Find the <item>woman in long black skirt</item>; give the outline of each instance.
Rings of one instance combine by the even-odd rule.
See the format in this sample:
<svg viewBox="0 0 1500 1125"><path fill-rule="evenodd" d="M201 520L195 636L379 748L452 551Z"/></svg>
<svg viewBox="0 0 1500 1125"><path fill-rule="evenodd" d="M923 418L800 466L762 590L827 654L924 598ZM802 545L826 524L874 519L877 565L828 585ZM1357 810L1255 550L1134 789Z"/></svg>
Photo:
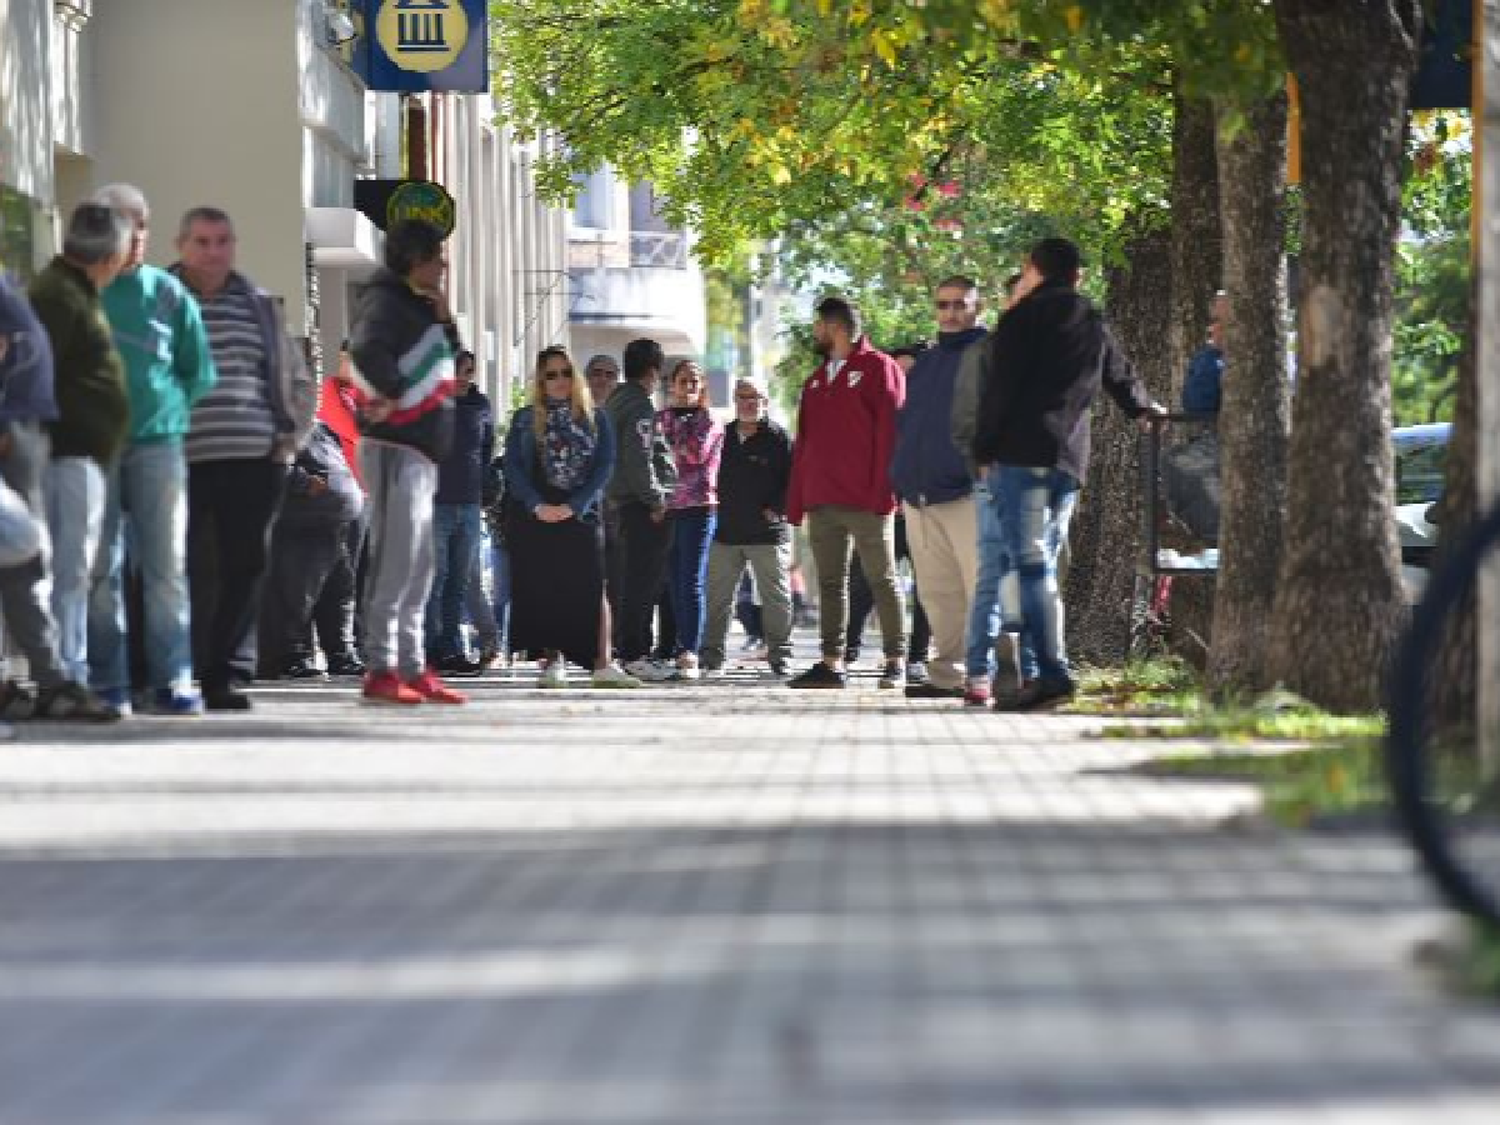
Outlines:
<svg viewBox="0 0 1500 1125"><path fill-rule="evenodd" d="M554 346L540 352L531 390L531 402L513 415L506 440L505 471L507 486L505 533L511 564L510 650L546 659L539 686L556 689L567 685L567 661L593 670L593 687L640 687L640 682L611 661L609 608L605 598L602 496L615 460L615 438L605 412L594 407L586 381L577 375L566 350Z"/></svg>

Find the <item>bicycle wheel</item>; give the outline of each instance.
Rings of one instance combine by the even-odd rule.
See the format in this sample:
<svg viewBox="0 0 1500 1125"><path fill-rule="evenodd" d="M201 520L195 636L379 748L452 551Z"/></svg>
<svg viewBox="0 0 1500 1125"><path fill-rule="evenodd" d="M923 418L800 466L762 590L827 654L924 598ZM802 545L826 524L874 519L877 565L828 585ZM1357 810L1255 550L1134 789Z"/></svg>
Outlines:
<svg viewBox="0 0 1500 1125"><path fill-rule="evenodd" d="M1389 728L1386 745L1386 768L1399 825L1442 895L1453 907L1493 928L1500 928L1500 793L1495 776L1480 765L1474 752L1454 752L1434 744L1427 707L1428 673L1446 622L1474 588L1482 561L1500 541L1500 510L1499 506L1485 516L1433 576L1398 653L1389 689Z"/></svg>

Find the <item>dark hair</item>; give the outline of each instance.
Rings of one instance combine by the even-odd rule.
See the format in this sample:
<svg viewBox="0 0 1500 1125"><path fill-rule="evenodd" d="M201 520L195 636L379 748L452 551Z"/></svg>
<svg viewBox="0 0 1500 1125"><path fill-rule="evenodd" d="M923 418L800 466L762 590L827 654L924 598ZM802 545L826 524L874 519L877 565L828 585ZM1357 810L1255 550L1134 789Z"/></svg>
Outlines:
<svg viewBox="0 0 1500 1125"><path fill-rule="evenodd" d="M418 219L400 220L391 226L386 234L384 253L385 266L401 277L407 277L413 269L431 261L440 255L444 239L441 229L433 223Z"/></svg>
<svg viewBox="0 0 1500 1125"><path fill-rule="evenodd" d="M857 338L861 333L862 328L860 314L857 307L843 297L831 296L822 299L814 308L818 319L825 322L837 323L845 327L852 338Z"/></svg>
<svg viewBox="0 0 1500 1125"><path fill-rule="evenodd" d="M974 279L966 275L954 274L941 281L937 286L937 290L948 289L956 289L966 292L977 292L979 287Z"/></svg>
<svg viewBox="0 0 1500 1125"><path fill-rule="evenodd" d="M1057 237L1048 237L1035 244L1029 254L1030 261L1046 281L1073 284L1084 263L1079 247L1068 239Z"/></svg>
<svg viewBox="0 0 1500 1125"><path fill-rule="evenodd" d="M226 210L213 206L202 205L196 206L185 212L180 221L178 238L185 241L193 224L199 222L216 225L221 224L232 226L232 220Z"/></svg>
<svg viewBox="0 0 1500 1125"><path fill-rule="evenodd" d="M1015 272L1007 277L1004 284L1004 290L1007 296L1011 296L1022 280L1023 274L1019 272Z"/></svg>
<svg viewBox="0 0 1500 1125"><path fill-rule="evenodd" d="M640 338L630 342L626 347L623 354L623 363L624 375L627 380L638 381L653 371L660 373L665 366L666 358L660 342L649 338Z"/></svg>
<svg viewBox="0 0 1500 1125"><path fill-rule="evenodd" d="M469 349L461 349L456 353L455 360L455 367L461 366L466 360L477 367L477 358L474 352Z"/></svg>
<svg viewBox="0 0 1500 1125"><path fill-rule="evenodd" d="M101 204L84 202L76 207L69 218L63 249L64 255L85 266L98 265L126 252L129 248L134 226L125 215Z"/></svg>

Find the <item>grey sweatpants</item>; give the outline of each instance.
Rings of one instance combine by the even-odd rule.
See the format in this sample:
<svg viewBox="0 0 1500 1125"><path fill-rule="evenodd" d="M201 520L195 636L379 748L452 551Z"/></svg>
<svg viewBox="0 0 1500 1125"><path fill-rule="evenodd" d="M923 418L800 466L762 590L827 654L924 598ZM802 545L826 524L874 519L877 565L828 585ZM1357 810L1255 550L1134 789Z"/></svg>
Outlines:
<svg viewBox="0 0 1500 1125"><path fill-rule="evenodd" d="M50 545L44 534L41 551L24 563L0 569L0 610L5 628L19 653L26 658L32 679L42 688L52 688L68 679L59 659L57 627L50 606ZM0 462L0 473L6 485L24 501L33 519L45 522L43 475L49 459L50 437L37 422L12 422L0 429L9 429L10 451Z"/></svg>
<svg viewBox="0 0 1500 1125"><path fill-rule="evenodd" d="M413 449L366 439L360 443L359 458L367 495L367 509L370 515L369 564L364 594L364 660L370 674L395 670L407 681L420 674L425 666L424 615L434 576L433 513L438 471L434 463Z"/></svg>

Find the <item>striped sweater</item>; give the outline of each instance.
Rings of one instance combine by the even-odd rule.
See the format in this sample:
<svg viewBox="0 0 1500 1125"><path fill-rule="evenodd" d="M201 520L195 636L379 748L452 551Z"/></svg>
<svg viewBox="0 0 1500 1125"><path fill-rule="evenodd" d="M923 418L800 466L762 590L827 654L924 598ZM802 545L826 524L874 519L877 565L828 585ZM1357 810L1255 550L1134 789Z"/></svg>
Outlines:
<svg viewBox="0 0 1500 1125"><path fill-rule="evenodd" d="M400 277L385 268L379 269L358 299L350 348L358 384L368 395L386 400L392 406L389 416L379 423L361 418L361 432L369 439L410 447L439 463L447 456L453 440L455 380L454 363L458 342L454 326L437 321L430 303Z"/></svg>

